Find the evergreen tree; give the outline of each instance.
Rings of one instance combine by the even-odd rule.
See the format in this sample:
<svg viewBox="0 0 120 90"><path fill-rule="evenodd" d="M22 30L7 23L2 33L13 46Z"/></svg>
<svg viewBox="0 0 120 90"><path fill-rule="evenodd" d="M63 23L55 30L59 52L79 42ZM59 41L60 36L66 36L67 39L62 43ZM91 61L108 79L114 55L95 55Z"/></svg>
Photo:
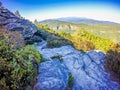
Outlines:
<svg viewBox="0 0 120 90"><path fill-rule="evenodd" d="M20 18L22 18L18 10L16 10L15 13L16 16Z"/></svg>
<svg viewBox="0 0 120 90"><path fill-rule="evenodd" d="M34 21L34 24L38 24L38 22L36 18Z"/></svg>

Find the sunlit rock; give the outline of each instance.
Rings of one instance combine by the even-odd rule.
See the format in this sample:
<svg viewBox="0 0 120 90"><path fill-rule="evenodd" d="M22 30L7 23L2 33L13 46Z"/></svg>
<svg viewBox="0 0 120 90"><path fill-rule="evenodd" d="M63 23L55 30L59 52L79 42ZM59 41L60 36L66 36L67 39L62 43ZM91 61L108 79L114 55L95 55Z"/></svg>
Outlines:
<svg viewBox="0 0 120 90"><path fill-rule="evenodd" d="M36 86L35 85L35 90L65 90L67 88L68 84L69 73L67 68L63 65L61 64L59 60L54 60L52 61L48 61L44 62L39 65L39 71L38 82Z"/></svg>
<svg viewBox="0 0 120 90"><path fill-rule="evenodd" d="M38 31L36 26L31 22L22 18L20 18L15 15L13 15L15 14L11 12L7 9L3 7L1 3L0 4L0 27L3 27L10 31L16 31L22 34L25 39L31 39L32 38L33 39L36 32Z"/></svg>
<svg viewBox="0 0 120 90"><path fill-rule="evenodd" d="M66 83L68 79L68 75L70 75L71 74L74 78L74 83L72 89L75 90L120 90L120 86L118 83L111 80L108 73L105 72L104 68L104 64L105 54L100 51L95 51L95 50L87 52L88 53L83 53L80 51L75 50L72 46L63 46L59 48L52 48L54 49L46 48L42 48L45 47L47 43L44 41L40 43L43 44L36 47L40 52L43 56L45 58L48 60L52 60L53 61L47 61L43 63L40 64L39 69L38 84L37 82L38 88L38 90L66 90L66 88L65 88L67 84ZM58 55L62 56L62 57L63 60L61 64L58 60L54 60L51 57L55 56ZM67 70L68 72L65 71ZM67 73L69 72L70 74ZM66 84L63 84L64 83Z"/></svg>

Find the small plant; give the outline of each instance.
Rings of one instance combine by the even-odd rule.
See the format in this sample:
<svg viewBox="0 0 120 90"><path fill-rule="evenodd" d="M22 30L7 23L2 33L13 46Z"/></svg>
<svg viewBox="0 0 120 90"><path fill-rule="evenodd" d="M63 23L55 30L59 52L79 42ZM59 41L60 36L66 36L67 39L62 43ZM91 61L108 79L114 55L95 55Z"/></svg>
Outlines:
<svg viewBox="0 0 120 90"><path fill-rule="evenodd" d="M69 77L68 84L68 90L72 90L72 87L74 82L74 78L71 74Z"/></svg>
<svg viewBox="0 0 120 90"><path fill-rule="evenodd" d="M34 44L36 42L40 42L41 41L41 37L39 36L34 36L29 38L28 38L24 41L26 41L26 44Z"/></svg>
<svg viewBox="0 0 120 90"><path fill-rule="evenodd" d="M59 59L61 63L62 62L63 62L62 56L61 55L57 55L50 58L53 59Z"/></svg>

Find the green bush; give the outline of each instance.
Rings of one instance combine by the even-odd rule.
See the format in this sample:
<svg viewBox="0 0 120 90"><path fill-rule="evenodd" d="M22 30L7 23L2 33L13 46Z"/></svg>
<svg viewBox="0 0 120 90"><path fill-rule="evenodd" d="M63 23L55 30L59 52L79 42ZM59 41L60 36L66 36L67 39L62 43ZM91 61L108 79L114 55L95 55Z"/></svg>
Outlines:
<svg viewBox="0 0 120 90"><path fill-rule="evenodd" d="M35 77L37 74L37 67L38 69L37 65L42 61L42 57L39 52L35 50L33 46L28 46L21 48L22 49L16 51L13 59L12 63L14 70L12 71L12 75L14 79L13 81L15 81L16 85L20 86L17 88L22 88L28 86L29 84L33 84L30 82L33 81ZM15 87L16 89L16 86Z"/></svg>
<svg viewBox="0 0 120 90"><path fill-rule="evenodd" d="M32 86L36 75L37 75L37 70L38 62L39 64L42 60L42 56L39 53L39 52L35 50L33 46L23 46L25 45L21 43L23 39L22 38L20 34L16 32L11 32L4 30L0 30L0 89L3 90L23 90L30 89L29 86ZM17 37L18 39L15 38ZM9 36L10 34L10 38Z"/></svg>

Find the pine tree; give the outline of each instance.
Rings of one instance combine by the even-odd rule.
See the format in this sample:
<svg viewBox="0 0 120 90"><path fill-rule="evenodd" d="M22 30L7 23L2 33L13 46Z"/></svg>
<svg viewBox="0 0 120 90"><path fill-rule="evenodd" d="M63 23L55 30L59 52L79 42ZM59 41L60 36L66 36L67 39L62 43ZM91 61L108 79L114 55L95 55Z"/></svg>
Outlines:
<svg viewBox="0 0 120 90"><path fill-rule="evenodd" d="M22 18L18 10L16 10L15 13L16 16L20 18Z"/></svg>
<svg viewBox="0 0 120 90"><path fill-rule="evenodd" d="M34 21L34 24L38 24L38 22L36 18Z"/></svg>

